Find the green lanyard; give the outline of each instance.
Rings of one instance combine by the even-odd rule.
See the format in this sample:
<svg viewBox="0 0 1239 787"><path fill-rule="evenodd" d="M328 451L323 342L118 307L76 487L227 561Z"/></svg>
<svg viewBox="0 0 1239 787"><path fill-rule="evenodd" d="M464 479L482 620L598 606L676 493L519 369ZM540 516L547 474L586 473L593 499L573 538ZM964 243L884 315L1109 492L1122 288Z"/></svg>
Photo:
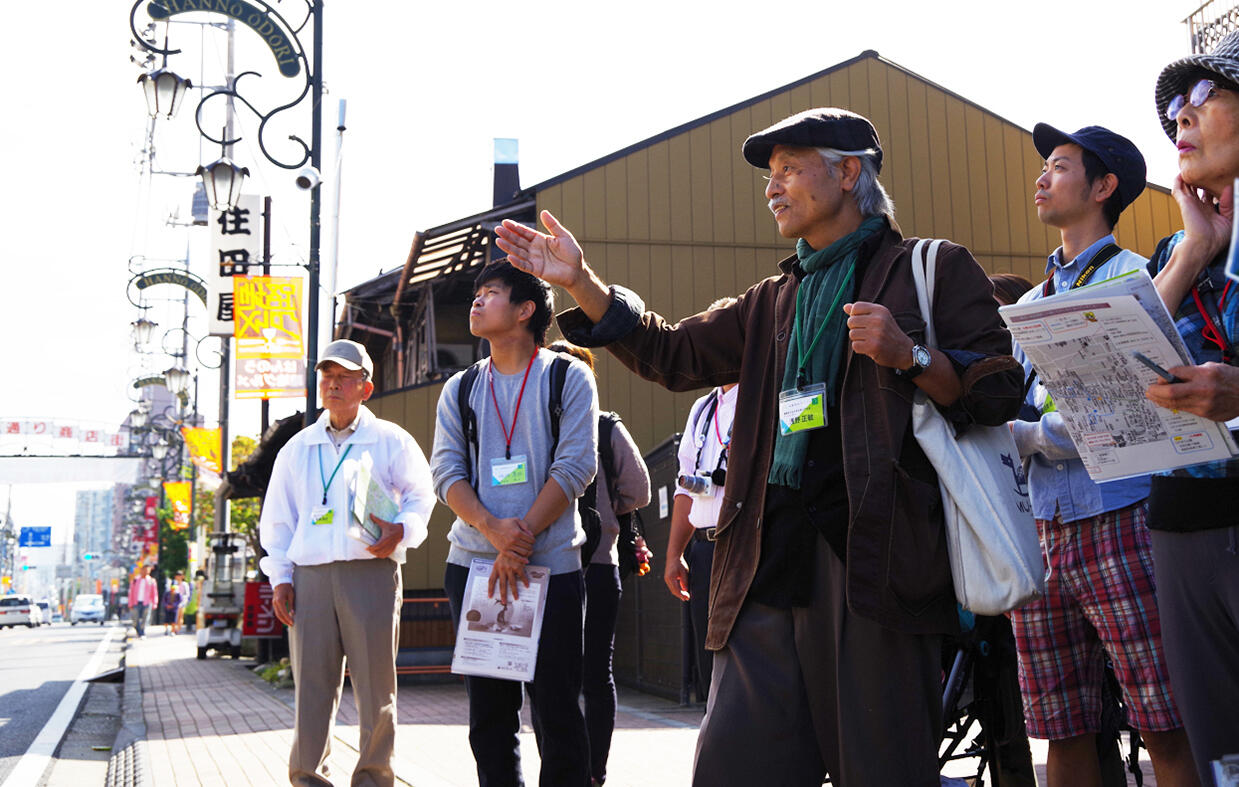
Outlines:
<svg viewBox="0 0 1239 787"><path fill-rule="evenodd" d="M802 286L797 288L795 317L793 331L797 338L797 387L801 387L807 380L804 371L812 356L812 352L839 305L841 299L855 272L855 263L852 263L838 289L834 299L807 349L804 348L805 339L802 329L802 315L804 311L803 292Z"/></svg>
<svg viewBox="0 0 1239 787"><path fill-rule="evenodd" d="M324 473L321 452L321 443L318 446L318 461L320 472L320 478L323 484L323 493L322 504L326 505L329 486L334 479L344 461L347 457L353 446L350 444L338 461L330 477L326 478Z"/></svg>

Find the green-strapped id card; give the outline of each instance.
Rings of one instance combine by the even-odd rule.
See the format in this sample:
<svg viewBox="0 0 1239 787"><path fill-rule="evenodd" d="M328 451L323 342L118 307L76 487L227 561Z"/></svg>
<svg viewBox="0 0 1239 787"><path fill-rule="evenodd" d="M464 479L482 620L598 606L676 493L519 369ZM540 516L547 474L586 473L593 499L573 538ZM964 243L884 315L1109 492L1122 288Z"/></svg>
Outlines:
<svg viewBox="0 0 1239 787"><path fill-rule="evenodd" d="M334 519L334 511L329 507L320 505L313 508L311 514L311 522L315 525L329 525L333 523Z"/></svg>
<svg viewBox="0 0 1239 787"><path fill-rule="evenodd" d="M785 435L824 427L828 424L824 406L825 383L818 383L799 388L782 391L779 395L779 421L781 433Z"/></svg>
<svg viewBox="0 0 1239 787"><path fill-rule="evenodd" d="M528 469L525 455L517 455L509 459L496 457L490 460L492 487L507 486L523 484L528 480Z"/></svg>

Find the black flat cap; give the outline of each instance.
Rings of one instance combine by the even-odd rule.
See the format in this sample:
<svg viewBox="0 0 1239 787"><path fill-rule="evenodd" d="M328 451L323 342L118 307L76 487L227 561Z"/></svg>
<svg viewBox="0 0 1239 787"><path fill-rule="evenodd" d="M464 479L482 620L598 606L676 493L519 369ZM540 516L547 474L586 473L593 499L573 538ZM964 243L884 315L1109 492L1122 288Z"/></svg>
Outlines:
<svg viewBox="0 0 1239 787"><path fill-rule="evenodd" d="M876 130L867 118L844 109L827 107L807 110L789 117L747 138L742 146L743 157L754 167L768 170L770 156L774 147L779 144L806 147L822 147L845 151L874 150L877 170L881 169L882 151Z"/></svg>

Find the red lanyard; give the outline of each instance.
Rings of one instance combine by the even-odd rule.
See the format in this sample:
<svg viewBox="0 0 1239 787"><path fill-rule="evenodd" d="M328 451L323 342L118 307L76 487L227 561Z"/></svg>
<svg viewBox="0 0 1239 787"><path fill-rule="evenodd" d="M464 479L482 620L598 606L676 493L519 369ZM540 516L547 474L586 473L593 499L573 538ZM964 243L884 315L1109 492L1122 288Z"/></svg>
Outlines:
<svg viewBox="0 0 1239 787"><path fill-rule="evenodd" d="M731 427L729 426L728 439L724 442L719 425L719 412L722 408L722 399L725 394L721 394L721 388L718 398L718 405L715 409L713 415L714 428L720 447L725 450L729 447L731 436Z"/></svg>
<svg viewBox="0 0 1239 787"><path fill-rule="evenodd" d="M1223 289L1218 306L1211 309L1207 307L1201 297L1197 286L1193 286L1191 292L1198 310L1205 321L1201 331L1204 338L1216 345L1222 351L1224 361L1231 362L1232 348L1225 334L1225 328L1221 321L1221 317L1218 312L1220 307L1224 305L1231 282L1229 280Z"/></svg>
<svg viewBox="0 0 1239 787"><path fill-rule="evenodd" d="M493 364L490 368L489 380L492 397L505 439L505 459L511 460L510 446L515 432L515 427L528 377L532 364L538 353L536 349L530 359L526 369L516 404L511 432L508 431L498 404L495 392Z"/></svg>

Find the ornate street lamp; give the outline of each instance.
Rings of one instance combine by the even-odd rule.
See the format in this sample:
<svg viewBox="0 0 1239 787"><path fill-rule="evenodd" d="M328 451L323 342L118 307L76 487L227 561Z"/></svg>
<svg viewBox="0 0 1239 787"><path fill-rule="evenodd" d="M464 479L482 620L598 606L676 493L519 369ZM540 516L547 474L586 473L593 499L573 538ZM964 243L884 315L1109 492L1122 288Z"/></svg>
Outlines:
<svg viewBox="0 0 1239 787"><path fill-rule="evenodd" d="M139 430L146 426L149 417L149 413L140 409L134 409L129 416L129 422L131 429Z"/></svg>
<svg viewBox="0 0 1239 787"><path fill-rule="evenodd" d="M167 457L170 447L166 439L162 438L151 446L151 456L157 462L161 464Z"/></svg>
<svg viewBox="0 0 1239 787"><path fill-rule="evenodd" d="M170 392L178 396L184 393L187 389L191 375L189 371L179 366L173 366L163 372L165 385Z"/></svg>
<svg viewBox="0 0 1239 787"><path fill-rule="evenodd" d="M150 117L170 119L174 117L183 102L183 97L192 87L191 81L164 67L152 71L140 75L137 81L142 86Z"/></svg>
<svg viewBox="0 0 1239 787"><path fill-rule="evenodd" d="M244 179L250 174L247 168L238 166L225 155L209 165L198 167L195 174L201 177L208 201L216 210L230 210L235 207L241 195Z"/></svg>
<svg viewBox="0 0 1239 787"><path fill-rule="evenodd" d="M148 320L143 316L131 323L131 330L135 345L135 349L140 350L150 344L154 329L158 326L155 322Z"/></svg>

